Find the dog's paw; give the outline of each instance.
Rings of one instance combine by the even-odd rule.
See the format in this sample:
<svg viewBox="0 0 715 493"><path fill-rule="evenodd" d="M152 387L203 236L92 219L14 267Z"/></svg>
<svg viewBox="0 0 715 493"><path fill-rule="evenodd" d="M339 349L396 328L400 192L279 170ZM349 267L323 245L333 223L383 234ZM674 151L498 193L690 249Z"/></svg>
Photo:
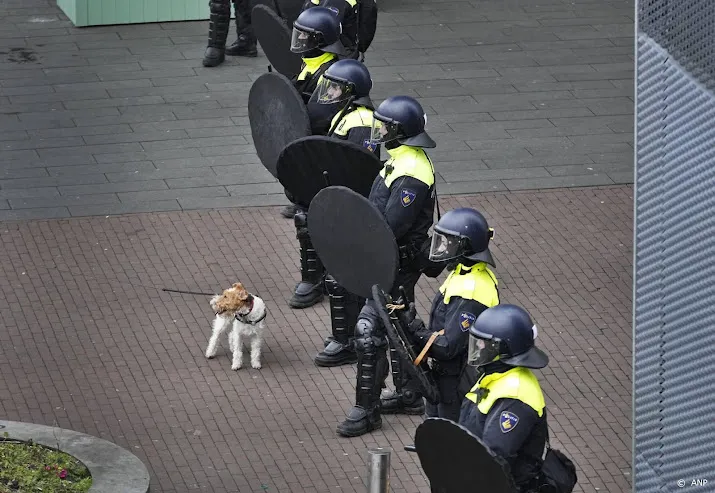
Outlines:
<svg viewBox="0 0 715 493"><path fill-rule="evenodd" d="M262 367L260 362L256 363L252 363L251 365L253 369L261 369L261 367Z"/></svg>
<svg viewBox="0 0 715 493"><path fill-rule="evenodd" d="M212 359L216 356L208 353L207 354L206 352L205 357L208 359Z"/></svg>
<svg viewBox="0 0 715 493"><path fill-rule="evenodd" d="M232 365L231 369L235 371L236 371L242 368L242 365Z"/></svg>

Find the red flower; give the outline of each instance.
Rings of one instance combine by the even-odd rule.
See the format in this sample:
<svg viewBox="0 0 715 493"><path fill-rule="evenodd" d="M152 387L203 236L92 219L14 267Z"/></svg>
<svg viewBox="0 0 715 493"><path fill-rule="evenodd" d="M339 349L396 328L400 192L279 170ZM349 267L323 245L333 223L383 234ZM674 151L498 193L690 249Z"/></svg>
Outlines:
<svg viewBox="0 0 715 493"><path fill-rule="evenodd" d="M67 471L64 469L62 469L58 476L61 479L65 479L67 475Z"/></svg>

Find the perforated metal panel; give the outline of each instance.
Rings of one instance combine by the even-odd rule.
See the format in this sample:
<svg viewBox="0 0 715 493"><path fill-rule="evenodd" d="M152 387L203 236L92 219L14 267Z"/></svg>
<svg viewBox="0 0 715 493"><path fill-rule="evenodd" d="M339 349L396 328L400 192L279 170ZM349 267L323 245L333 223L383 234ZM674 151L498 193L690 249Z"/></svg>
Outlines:
<svg viewBox="0 0 715 493"><path fill-rule="evenodd" d="M635 491L639 493L687 491L715 491L715 92L715 0L639 0L638 5L639 23L637 60L635 241L634 386L634 447Z"/></svg>
<svg viewBox="0 0 715 493"><path fill-rule="evenodd" d="M700 82L710 89L715 88L715 48L712 41L715 36L715 3L711 0L639 0L638 7L639 28L664 49Z"/></svg>

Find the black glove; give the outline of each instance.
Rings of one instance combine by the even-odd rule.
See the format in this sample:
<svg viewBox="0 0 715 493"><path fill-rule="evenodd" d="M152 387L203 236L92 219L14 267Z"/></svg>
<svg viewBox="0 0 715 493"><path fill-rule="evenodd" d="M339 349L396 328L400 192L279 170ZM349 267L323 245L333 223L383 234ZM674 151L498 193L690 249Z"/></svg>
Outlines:
<svg viewBox="0 0 715 493"><path fill-rule="evenodd" d="M418 331L424 329L424 323L417 314L415 304L414 302L411 302L406 310L400 310L398 317L402 325L408 333L413 334Z"/></svg>

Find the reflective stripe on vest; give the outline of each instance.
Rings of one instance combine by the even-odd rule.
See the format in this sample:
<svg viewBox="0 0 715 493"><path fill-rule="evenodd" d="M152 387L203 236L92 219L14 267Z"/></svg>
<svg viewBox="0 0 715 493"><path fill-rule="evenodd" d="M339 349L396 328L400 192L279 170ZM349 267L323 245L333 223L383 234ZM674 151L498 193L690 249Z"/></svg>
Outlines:
<svg viewBox="0 0 715 493"><path fill-rule="evenodd" d="M305 80L308 74L315 74L322 65L336 56L331 53L325 53L319 57L307 58L303 58L303 67L297 79L299 81Z"/></svg>
<svg viewBox="0 0 715 493"><path fill-rule="evenodd" d="M370 109L361 106L345 115L340 122L334 133L343 136L347 135L348 131L356 127L372 127L373 113ZM340 112L332 118L331 127L335 125L337 119L340 115Z"/></svg>
<svg viewBox="0 0 715 493"><path fill-rule="evenodd" d="M497 287L498 283L496 277L484 262L479 262L470 268L459 264L449 275L440 288L440 292L444 295L444 303L448 305L451 297L457 297L474 300L480 303L488 308L499 304L499 299ZM461 272L469 271L465 273Z"/></svg>
<svg viewBox="0 0 715 493"><path fill-rule="evenodd" d="M542 391L536 376L528 369L523 367L515 367L503 373L494 373L484 376L476 383L465 397L475 403L481 413L486 415L497 400L503 398L509 398L518 400L529 406L536 411L540 418L543 414L545 403ZM488 393L477 403L477 389L487 389Z"/></svg>
<svg viewBox="0 0 715 493"><path fill-rule="evenodd" d="M429 187L433 186L435 180L434 173L434 169L431 162L426 154L421 148L403 145L396 148L386 150L391 157L380 172L385 181L385 185L389 188L394 180L403 176L410 176L424 183ZM389 165L394 169L386 176L386 170Z"/></svg>

